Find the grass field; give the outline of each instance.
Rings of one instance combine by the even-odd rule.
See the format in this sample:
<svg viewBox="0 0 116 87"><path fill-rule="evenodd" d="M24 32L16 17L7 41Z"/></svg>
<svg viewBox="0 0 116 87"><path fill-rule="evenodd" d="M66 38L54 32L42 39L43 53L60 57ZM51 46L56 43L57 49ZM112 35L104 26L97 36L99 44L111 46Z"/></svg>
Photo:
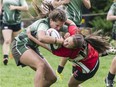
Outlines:
<svg viewBox="0 0 116 87"><path fill-rule="evenodd" d="M0 87L34 87L33 84L33 80L35 72L28 67L23 68L21 67L17 67L15 63L13 58L9 58L9 62L7 66L4 66L2 62L2 53L0 49L0 62L1 60L0 65ZM104 80L104 79L106 76L109 70L110 64L112 59L114 55L110 55L110 56L100 58L100 66L98 71L95 76L91 79L87 81L82 84L83 87L105 87ZM63 73L64 76L63 81L59 81L59 80L54 84L50 87L67 87L67 84L71 74L71 63L68 62L66 65L64 70ZM53 68L55 70L57 69L57 65L58 65L60 59L55 56L54 56L50 53L47 51L43 49L41 49L41 50L43 54L46 58ZM1 45L0 47L1 49Z"/></svg>

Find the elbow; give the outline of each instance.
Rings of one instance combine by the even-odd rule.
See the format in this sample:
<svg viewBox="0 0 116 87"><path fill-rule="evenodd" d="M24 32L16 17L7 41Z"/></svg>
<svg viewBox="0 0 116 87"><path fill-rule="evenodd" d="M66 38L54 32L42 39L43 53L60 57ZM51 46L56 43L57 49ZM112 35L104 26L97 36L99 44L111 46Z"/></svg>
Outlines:
<svg viewBox="0 0 116 87"><path fill-rule="evenodd" d="M92 8L91 7L91 4L90 3L89 5L85 7L88 9Z"/></svg>
<svg viewBox="0 0 116 87"><path fill-rule="evenodd" d="M26 11L30 10L29 9L28 6L25 6L24 9Z"/></svg>
<svg viewBox="0 0 116 87"><path fill-rule="evenodd" d="M89 10L91 8L91 4L88 8Z"/></svg>
<svg viewBox="0 0 116 87"><path fill-rule="evenodd" d="M110 17L108 15L106 19L108 21L110 21Z"/></svg>
<svg viewBox="0 0 116 87"><path fill-rule="evenodd" d="M90 7L92 6L88 7L86 8L88 9L92 8Z"/></svg>
<svg viewBox="0 0 116 87"><path fill-rule="evenodd" d="M106 20L109 21L109 18L107 16Z"/></svg>

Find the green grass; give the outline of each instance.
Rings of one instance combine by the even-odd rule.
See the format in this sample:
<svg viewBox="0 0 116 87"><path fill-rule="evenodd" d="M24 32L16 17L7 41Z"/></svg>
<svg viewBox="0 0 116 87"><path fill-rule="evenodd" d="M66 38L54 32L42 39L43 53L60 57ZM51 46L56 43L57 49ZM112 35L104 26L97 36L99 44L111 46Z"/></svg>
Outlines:
<svg viewBox="0 0 116 87"><path fill-rule="evenodd" d="M2 62L1 49L0 51L0 58L1 56L0 61L1 61L0 64L0 87L34 87L33 82L33 80L35 72L28 67L23 68L21 67L17 67L14 61L14 59L9 58L9 62L7 66L4 66ZM114 56L112 55L109 56L100 58L100 66L98 71L95 76L91 79L90 79L82 84L83 87L105 87L104 80L105 76L106 77L109 70L110 65L111 61ZM68 62L66 65L65 70L64 68L63 74L64 76L63 81L59 81L59 80L54 84L50 87L67 87L67 84L71 74L71 63ZM59 62L60 58L57 57L52 55L52 54L47 51L43 49L41 49L42 52L45 57L51 65L53 67L54 71L57 69L57 66ZM1 48L1 45L0 47Z"/></svg>

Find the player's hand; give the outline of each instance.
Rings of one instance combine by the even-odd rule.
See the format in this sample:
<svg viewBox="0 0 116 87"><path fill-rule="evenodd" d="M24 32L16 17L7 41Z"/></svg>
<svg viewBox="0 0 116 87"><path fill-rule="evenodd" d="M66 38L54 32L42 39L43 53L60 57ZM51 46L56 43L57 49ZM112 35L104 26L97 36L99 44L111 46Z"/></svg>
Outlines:
<svg viewBox="0 0 116 87"><path fill-rule="evenodd" d="M70 36L70 33L68 31L64 36L65 39Z"/></svg>
<svg viewBox="0 0 116 87"><path fill-rule="evenodd" d="M63 44L64 40L62 37L61 38L57 38L56 43L59 44Z"/></svg>
<svg viewBox="0 0 116 87"><path fill-rule="evenodd" d="M16 6L12 5L10 5L9 9L12 10L16 10Z"/></svg>
<svg viewBox="0 0 116 87"><path fill-rule="evenodd" d="M56 73L58 80L62 81L63 80L63 76L61 72L61 74L57 72L57 71L56 69Z"/></svg>

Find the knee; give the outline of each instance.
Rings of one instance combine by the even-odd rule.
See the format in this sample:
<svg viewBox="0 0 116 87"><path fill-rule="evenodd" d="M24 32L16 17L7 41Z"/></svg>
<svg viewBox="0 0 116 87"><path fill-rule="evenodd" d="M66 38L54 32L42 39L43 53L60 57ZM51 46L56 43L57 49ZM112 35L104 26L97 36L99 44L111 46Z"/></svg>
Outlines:
<svg viewBox="0 0 116 87"><path fill-rule="evenodd" d="M4 40L4 43L7 44L11 44L11 40Z"/></svg>
<svg viewBox="0 0 116 87"><path fill-rule="evenodd" d="M48 81L50 85L56 82L57 80L57 76L53 74L49 80L47 78L47 82Z"/></svg>
<svg viewBox="0 0 116 87"><path fill-rule="evenodd" d="M55 83L57 80L57 76L56 78L55 74L51 80L52 83Z"/></svg>
<svg viewBox="0 0 116 87"><path fill-rule="evenodd" d="M77 84L76 84L69 82L68 85L68 87L78 87Z"/></svg>
<svg viewBox="0 0 116 87"><path fill-rule="evenodd" d="M69 87L73 86L72 85L69 81L68 86Z"/></svg>
<svg viewBox="0 0 116 87"><path fill-rule="evenodd" d="M80 86L81 82L69 82L68 85L68 87L81 87L81 84Z"/></svg>
<svg viewBox="0 0 116 87"><path fill-rule="evenodd" d="M38 70L42 69L40 70L43 71L46 69L46 64L44 62L40 62L36 65L36 69Z"/></svg>

